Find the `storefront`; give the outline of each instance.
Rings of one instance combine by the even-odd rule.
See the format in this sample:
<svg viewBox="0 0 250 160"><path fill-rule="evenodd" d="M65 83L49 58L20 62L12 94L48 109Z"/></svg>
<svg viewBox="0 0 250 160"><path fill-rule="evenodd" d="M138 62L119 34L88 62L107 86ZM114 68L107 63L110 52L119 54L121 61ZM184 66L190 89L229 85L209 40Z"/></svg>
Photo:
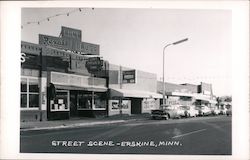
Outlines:
<svg viewBox="0 0 250 160"><path fill-rule="evenodd" d="M46 92L47 84L46 71L42 70L41 51L41 46L34 44L25 42L21 42L21 67L20 90L20 106L21 110L20 113L21 121L41 121L46 120L46 109L47 97Z"/></svg>
<svg viewBox="0 0 250 160"><path fill-rule="evenodd" d="M79 75L70 74L57 72L51 72L48 80L49 83L54 85L55 91L55 97L48 97L49 101L47 110L48 110L48 120L59 119L66 119L76 117L88 117L107 116L107 97L108 99L107 93L106 80L102 78L91 77Z"/></svg>
<svg viewBox="0 0 250 160"><path fill-rule="evenodd" d="M109 110L109 115L122 114L130 114L128 115L135 114L149 113L154 109L158 109L159 107L159 99L163 96L161 95L153 92L145 91L133 90L123 89L119 89L111 88L110 91Z"/></svg>
<svg viewBox="0 0 250 160"><path fill-rule="evenodd" d="M190 93L180 92L166 92L166 104L169 105L184 105L186 106L193 105L195 101L194 94Z"/></svg>
<svg viewBox="0 0 250 160"><path fill-rule="evenodd" d="M61 119L68 119L74 117L88 117L107 116L108 96L107 97L108 80L108 62L101 59L99 55L99 45L85 42L81 42L81 31L72 28L62 27L61 37L57 37L44 35L39 35L39 44L35 44L21 41L21 90L20 94L21 100L20 106L21 110L21 121L37 121Z"/></svg>

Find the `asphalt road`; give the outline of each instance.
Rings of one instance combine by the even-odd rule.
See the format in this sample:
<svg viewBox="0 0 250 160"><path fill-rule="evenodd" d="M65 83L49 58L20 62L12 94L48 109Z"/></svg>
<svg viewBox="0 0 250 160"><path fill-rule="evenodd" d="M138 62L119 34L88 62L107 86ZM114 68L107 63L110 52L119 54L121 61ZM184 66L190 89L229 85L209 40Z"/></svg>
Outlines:
<svg viewBox="0 0 250 160"><path fill-rule="evenodd" d="M189 155L231 155L232 151L231 139L231 117L223 116L217 116L215 117L202 117L183 119L167 120L143 120L119 124L109 124L88 127L54 130L29 131L21 132L20 139L20 153L71 153L116 154L156 154Z"/></svg>

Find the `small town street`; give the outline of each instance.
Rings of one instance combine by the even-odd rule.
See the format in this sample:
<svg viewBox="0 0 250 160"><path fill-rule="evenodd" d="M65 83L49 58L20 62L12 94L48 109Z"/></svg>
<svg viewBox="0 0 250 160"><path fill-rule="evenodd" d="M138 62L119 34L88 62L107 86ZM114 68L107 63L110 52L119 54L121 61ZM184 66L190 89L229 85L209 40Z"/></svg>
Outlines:
<svg viewBox="0 0 250 160"><path fill-rule="evenodd" d="M42 130L21 131L20 139L21 143L21 153L66 153L111 154L156 154L201 155L231 155L232 146L231 145L231 116L220 115L222 116L218 116L200 117L183 119L159 120L142 119L137 121L128 121L124 123L96 125L73 128Z"/></svg>

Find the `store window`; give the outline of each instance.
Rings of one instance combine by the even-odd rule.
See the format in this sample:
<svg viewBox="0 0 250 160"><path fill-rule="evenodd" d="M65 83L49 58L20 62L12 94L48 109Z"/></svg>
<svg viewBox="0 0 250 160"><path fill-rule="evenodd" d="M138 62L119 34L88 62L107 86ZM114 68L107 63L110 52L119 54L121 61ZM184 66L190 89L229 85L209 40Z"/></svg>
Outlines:
<svg viewBox="0 0 250 160"><path fill-rule="evenodd" d="M38 109L39 107L39 93L38 78L34 78L28 77L26 78L21 78L21 108L24 109Z"/></svg>
<svg viewBox="0 0 250 160"><path fill-rule="evenodd" d="M90 92L82 91L84 92L79 92L77 97L78 105L78 109L81 110L88 109L105 110L106 108L107 102L105 98L105 93L99 93L93 92L95 93ZM94 103L92 106L93 101Z"/></svg>
<svg viewBox="0 0 250 160"><path fill-rule="evenodd" d="M69 111L69 91L59 90L56 91L56 95L55 99L51 100L50 101L50 110L51 112L58 111Z"/></svg>
<svg viewBox="0 0 250 160"><path fill-rule="evenodd" d="M107 105L107 102L105 97L106 93L95 93L94 98L94 104L93 109L101 110L105 110Z"/></svg>
<svg viewBox="0 0 250 160"><path fill-rule="evenodd" d="M92 94L89 92L79 92L77 97L78 107L79 110L84 109L91 109L92 107L91 108L92 104Z"/></svg>

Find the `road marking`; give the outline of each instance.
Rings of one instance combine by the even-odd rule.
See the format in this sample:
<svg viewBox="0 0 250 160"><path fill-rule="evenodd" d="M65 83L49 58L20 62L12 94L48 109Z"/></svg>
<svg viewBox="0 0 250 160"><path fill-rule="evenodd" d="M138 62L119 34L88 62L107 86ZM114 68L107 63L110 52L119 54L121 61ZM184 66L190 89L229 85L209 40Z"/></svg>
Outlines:
<svg viewBox="0 0 250 160"><path fill-rule="evenodd" d="M177 138L181 137L195 133L201 132L207 130L205 129L200 129L202 130L198 130L190 132L183 134L172 137L173 138Z"/></svg>

